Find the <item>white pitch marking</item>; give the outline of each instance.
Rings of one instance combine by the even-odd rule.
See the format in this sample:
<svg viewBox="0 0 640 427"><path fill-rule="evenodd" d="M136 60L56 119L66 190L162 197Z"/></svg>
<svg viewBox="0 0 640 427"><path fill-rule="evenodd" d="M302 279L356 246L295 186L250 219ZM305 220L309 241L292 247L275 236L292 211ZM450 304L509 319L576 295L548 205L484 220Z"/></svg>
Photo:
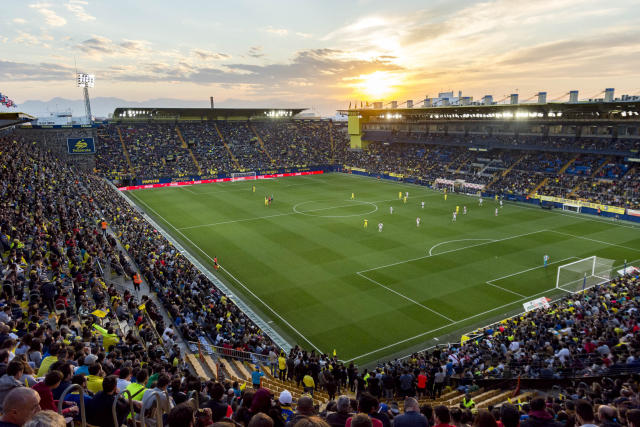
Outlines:
<svg viewBox="0 0 640 427"><path fill-rule="evenodd" d="M492 239L472 238L468 238L470 239L462 239L452 240L441 242L431 247L429 251L429 256L432 256L432 251L439 246L442 245L449 243L457 242L462 241L492 241L492 242L496 240Z"/></svg>
<svg viewBox="0 0 640 427"><path fill-rule="evenodd" d="M455 321L454 320L442 314L437 311L430 308L395 290L384 285L375 280L368 277L358 272L357 274L364 278L381 287L419 306L437 315L446 319L451 322Z"/></svg>

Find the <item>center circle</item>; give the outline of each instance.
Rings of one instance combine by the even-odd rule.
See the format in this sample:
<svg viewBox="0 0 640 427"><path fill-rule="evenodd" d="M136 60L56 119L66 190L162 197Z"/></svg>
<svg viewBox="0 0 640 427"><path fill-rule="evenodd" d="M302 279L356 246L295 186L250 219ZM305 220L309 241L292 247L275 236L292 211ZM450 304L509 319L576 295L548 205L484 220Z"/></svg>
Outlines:
<svg viewBox="0 0 640 427"><path fill-rule="evenodd" d="M342 218L366 215L371 214L377 211L378 207L375 203L371 202L352 200L345 200L347 203L337 206L330 206L316 209L304 210L299 210L300 207L306 204L315 203L330 203L335 201L309 201L301 202L293 206L293 211L298 214L315 217L328 218ZM322 212L334 209L347 208L355 205L353 204L368 205L372 207L372 209L366 212L346 215L322 215ZM313 214L318 211L321 214Z"/></svg>

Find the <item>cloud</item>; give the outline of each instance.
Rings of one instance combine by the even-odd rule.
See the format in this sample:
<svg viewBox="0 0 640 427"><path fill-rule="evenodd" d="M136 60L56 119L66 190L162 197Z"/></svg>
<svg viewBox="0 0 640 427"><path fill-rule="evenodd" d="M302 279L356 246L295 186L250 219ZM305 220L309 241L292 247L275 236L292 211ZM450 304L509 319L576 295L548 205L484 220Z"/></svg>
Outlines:
<svg viewBox="0 0 640 427"><path fill-rule="evenodd" d="M288 30L286 29L279 28L275 28L271 26L268 26L265 30L266 32L279 36L287 36L288 34Z"/></svg>
<svg viewBox="0 0 640 427"><path fill-rule="evenodd" d="M67 80L72 81L74 74L74 69L68 66L57 64L47 63L31 64L6 61L0 60L0 79L8 81L58 81Z"/></svg>
<svg viewBox="0 0 640 427"><path fill-rule="evenodd" d="M49 3L36 3L29 5L29 9L30 7L43 16L47 25L54 27L58 27L66 25L67 22L66 19L56 14L56 12L51 9L52 5Z"/></svg>
<svg viewBox="0 0 640 427"><path fill-rule="evenodd" d="M201 49L196 48L191 51L193 55L194 55L201 60L222 60L231 58L231 56L223 53L217 53Z"/></svg>
<svg viewBox="0 0 640 427"><path fill-rule="evenodd" d="M14 18L12 21L17 24L25 24L27 21L25 19L21 18Z"/></svg>
<svg viewBox="0 0 640 427"><path fill-rule="evenodd" d="M134 56L138 56L148 51L149 42L141 40L128 40L126 39L119 42L115 42L108 38L102 36L94 35L92 37L83 41L75 46L78 49L84 53L100 61L105 56L126 56L130 57Z"/></svg>
<svg viewBox="0 0 640 427"><path fill-rule="evenodd" d="M256 58L260 58L265 56L262 50L262 47L260 46L254 46L250 47L248 54L251 57Z"/></svg>
<svg viewBox="0 0 640 427"><path fill-rule="evenodd" d="M70 0L65 6L69 11L75 15L77 19L84 22L93 21L97 18L89 14L85 10L85 6L87 6L89 2L82 0Z"/></svg>
<svg viewBox="0 0 640 427"><path fill-rule="evenodd" d="M300 32L296 32L295 34L299 37L304 38L312 38L313 36L312 34Z"/></svg>

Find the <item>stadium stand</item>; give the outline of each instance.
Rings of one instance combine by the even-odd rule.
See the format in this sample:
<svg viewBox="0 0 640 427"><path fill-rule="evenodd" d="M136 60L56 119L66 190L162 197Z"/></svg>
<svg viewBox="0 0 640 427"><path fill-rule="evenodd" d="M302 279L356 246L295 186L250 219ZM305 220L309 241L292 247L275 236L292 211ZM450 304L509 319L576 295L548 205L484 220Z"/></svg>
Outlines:
<svg viewBox="0 0 640 427"><path fill-rule="evenodd" d="M638 170L614 150L638 149L637 141L622 139L610 144L599 139L580 141L586 149L608 151L602 154L556 151L576 145L564 139L496 137L426 136L414 131L403 136L429 144L375 141L362 151L349 150L345 129L328 121L277 121L109 125L99 127L95 169L82 170L77 163L69 165L57 147L67 134L17 132L0 137L1 181L4 202L0 207L3 288L0 336L0 393L17 395L32 385L44 401L59 399L68 385L77 383L85 396L85 417L94 425L121 425L130 410L150 424L167 414L167 425L187 425L196 405L198 426L229 418L245 426L266 415L279 427L304 419L317 425L345 426L348 418L362 412L388 426L403 423L403 411L435 425L528 425L631 425L637 423L638 388L636 375L640 369L639 277L627 276L552 303L550 308L536 310L481 329L465 342L439 347L364 369L296 346L286 355L234 304L202 274L104 180L128 175L140 177L184 176L227 171L322 164L333 161L379 173L399 173L429 183L438 178L463 179L490 186L491 191L527 195L534 191L638 208ZM521 391L514 378L556 382L556 392ZM500 146L488 152L469 151L466 146L479 143ZM95 414L109 414L114 401L117 421L96 419ZM64 414L80 419L78 404L68 404ZM4 417L20 404L8 397L4 402ZM133 285L141 277L142 292ZM124 402L140 389L130 404ZM207 351L217 346L223 353ZM65 400L80 401L69 394Z"/></svg>

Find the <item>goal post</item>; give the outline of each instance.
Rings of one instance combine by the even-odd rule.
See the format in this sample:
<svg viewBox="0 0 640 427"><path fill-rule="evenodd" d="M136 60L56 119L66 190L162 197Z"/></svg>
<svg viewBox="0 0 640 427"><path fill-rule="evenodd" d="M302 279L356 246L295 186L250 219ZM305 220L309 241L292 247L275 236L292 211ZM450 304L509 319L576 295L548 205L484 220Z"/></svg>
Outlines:
<svg viewBox="0 0 640 427"><path fill-rule="evenodd" d="M594 256L593 256L559 266L557 271L556 288L573 293L579 292L594 286L605 283L611 280L615 261L610 259Z"/></svg>
<svg viewBox="0 0 640 427"><path fill-rule="evenodd" d="M257 176L255 171L250 171L252 172L242 172L232 173L231 176L231 182L235 181L250 180L256 179L256 175Z"/></svg>

